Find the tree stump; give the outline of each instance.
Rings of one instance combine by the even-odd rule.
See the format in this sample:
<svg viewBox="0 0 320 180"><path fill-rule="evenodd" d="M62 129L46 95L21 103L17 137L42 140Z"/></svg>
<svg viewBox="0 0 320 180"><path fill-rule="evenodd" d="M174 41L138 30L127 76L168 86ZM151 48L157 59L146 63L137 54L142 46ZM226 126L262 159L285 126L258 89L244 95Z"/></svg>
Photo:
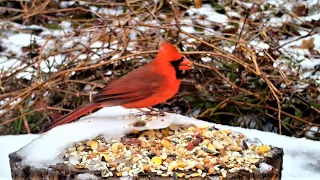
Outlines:
<svg viewBox="0 0 320 180"><path fill-rule="evenodd" d="M43 168L39 168L21 164L22 159L16 152L9 154L12 179L16 180L31 179L47 179L52 180L69 179L93 179L95 175L96 179L106 179L101 177L101 171L91 171L87 169L81 169L81 170L73 168L64 164L58 164L54 166L51 166L47 169ZM251 179L266 180L281 180L281 172L283 168L283 156L284 154L282 148L273 148L273 157L266 158L262 161L272 166L272 170L267 173L262 173L254 170L252 174L246 171L240 171L236 173L228 173L225 179L230 180L247 180ZM175 179L170 177L164 177L158 176L154 174L144 174L137 177L132 178L141 180L148 179ZM215 176L209 176L204 178L198 177L190 178L195 180L198 179L211 179ZM108 177L107 179L120 179L120 177ZM83 176L86 174L93 174L94 176L90 177L91 176ZM218 178L218 176L215 177Z"/></svg>
<svg viewBox="0 0 320 180"><path fill-rule="evenodd" d="M41 147L34 146L29 147L28 152L19 151L9 154L12 179L66 179L119 179L124 176L131 176L132 179L208 179L249 180L253 179L264 180L274 180L281 179L281 174L283 163L283 149L263 144L247 138L242 134L228 130L221 130L214 127L205 126L183 125L171 125L162 129L151 129L140 131L134 131L121 137L121 139L111 139L107 141L104 136L99 135L92 139L80 140L72 144L67 147L63 146L64 150L59 149L59 163L49 166L43 166L44 163L49 164L51 163L46 161L53 156L45 156L45 149L43 150L44 156L38 153L42 151ZM60 145L55 143L53 147L47 146L51 149ZM33 162L36 166L31 165L25 162ZM51 134L51 137L55 138L55 134ZM39 157L43 161L36 161ZM48 141L44 141L46 145ZM40 138L39 141L44 140Z"/></svg>

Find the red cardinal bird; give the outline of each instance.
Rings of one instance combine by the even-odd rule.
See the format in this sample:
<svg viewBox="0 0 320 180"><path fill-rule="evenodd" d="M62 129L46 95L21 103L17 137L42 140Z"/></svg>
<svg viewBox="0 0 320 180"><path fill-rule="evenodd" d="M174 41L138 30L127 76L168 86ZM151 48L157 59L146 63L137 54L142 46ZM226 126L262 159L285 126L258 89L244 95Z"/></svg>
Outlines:
<svg viewBox="0 0 320 180"><path fill-rule="evenodd" d="M173 96L178 91L181 81L181 74L183 70L188 70L192 69L192 62L182 56L173 45L167 42L163 42L155 59L144 66L134 70L126 75L112 82L104 87L101 92L94 96L93 101L54 121L49 128L50 130L55 126L71 122L95 109L99 109L103 107L115 106L120 105L125 108L143 108L155 105L165 101Z"/></svg>

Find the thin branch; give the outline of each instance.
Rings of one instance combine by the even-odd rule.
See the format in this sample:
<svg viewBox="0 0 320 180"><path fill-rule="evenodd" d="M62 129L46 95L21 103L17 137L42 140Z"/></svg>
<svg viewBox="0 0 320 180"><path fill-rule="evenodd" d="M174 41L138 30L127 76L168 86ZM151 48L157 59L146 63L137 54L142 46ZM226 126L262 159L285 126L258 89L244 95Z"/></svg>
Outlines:
<svg viewBox="0 0 320 180"><path fill-rule="evenodd" d="M317 23L314 23L312 26L311 30L305 35L303 36L301 36L293 40L287 42L274 48L271 49L275 51L291 43L307 37L311 36L314 30L317 25ZM319 32L315 32L314 34L318 33Z"/></svg>
<svg viewBox="0 0 320 180"><path fill-rule="evenodd" d="M21 105L18 106L18 107L22 117L24 124L24 126L28 134L31 134L30 127L29 129L29 124L24 114L23 109Z"/></svg>
<svg viewBox="0 0 320 180"><path fill-rule="evenodd" d="M237 89L247 94L254 96L258 98L262 98L258 95L260 94L253 93L245 89L241 88L237 86L233 83L220 72L217 70L215 66L210 66L197 63L193 63L196 65L202 67L208 68L212 70L217 74L224 80L234 88L237 90Z"/></svg>

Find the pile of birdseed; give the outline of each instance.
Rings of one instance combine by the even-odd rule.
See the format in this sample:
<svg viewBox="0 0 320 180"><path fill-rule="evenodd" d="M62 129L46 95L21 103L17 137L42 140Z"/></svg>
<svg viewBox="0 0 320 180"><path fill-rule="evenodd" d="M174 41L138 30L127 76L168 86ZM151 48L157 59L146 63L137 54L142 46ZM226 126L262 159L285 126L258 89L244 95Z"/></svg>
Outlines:
<svg viewBox="0 0 320 180"><path fill-rule="evenodd" d="M87 140L75 143L65 151L64 156L65 164L71 165L75 168L80 169L86 168L93 171L101 171L102 177L119 176L136 176L152 174L164 177L172 176L175 177L203 177L211 175L216 175L225 178L228 172L235 173L241 170L247 171L251 173L258 168L257 165L262 162L264 157L272 157L272 147L267 145L249 143L243 134L227 130L220 130L213 127L197 127L191 125L187 127L175 125L171 125L167 128L156 130L149 130L138 132L134 132L122 138L120 141L114 140L110 143L105 141L103 136L99 136L91 140Z"/></svg>

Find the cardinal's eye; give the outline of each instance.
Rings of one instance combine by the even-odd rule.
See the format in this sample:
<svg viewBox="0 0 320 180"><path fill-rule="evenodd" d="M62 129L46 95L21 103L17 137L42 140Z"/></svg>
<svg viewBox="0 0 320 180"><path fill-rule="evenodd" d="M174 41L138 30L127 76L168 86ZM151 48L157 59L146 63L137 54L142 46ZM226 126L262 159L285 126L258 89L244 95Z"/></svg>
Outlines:
<svg viewBox="0 0 320 180"><path fill-rule="evenodd" d="M179 68L180 63L185 59L183 57L178 60L175 60L170 62L174 68L176 72L176 77L177 79L181 79L182 78L181 74L182 76L182 72Z"/></svg>
<svg viewBox="0 0 320 180"><path fill-rule="evenodd" d="M178 68L180 64L183 60L185 58L182 57L178 60L174 60L170 62L175 68Z"/></svg>

